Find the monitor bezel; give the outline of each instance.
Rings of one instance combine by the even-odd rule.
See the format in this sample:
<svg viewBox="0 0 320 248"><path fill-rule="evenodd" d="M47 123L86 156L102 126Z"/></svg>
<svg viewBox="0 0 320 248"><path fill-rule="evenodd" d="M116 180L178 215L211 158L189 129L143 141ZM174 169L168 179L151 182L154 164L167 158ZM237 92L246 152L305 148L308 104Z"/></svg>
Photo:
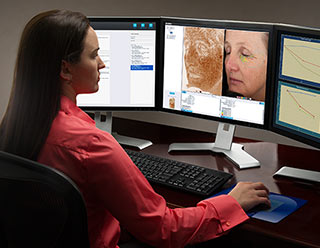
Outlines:
<svg viewBox="0 0 320 248"><path fill-rule="evenodd" d="M198 19L189 18L173 17L161 17L160 29L161 33L161 49L164 49L165 35L165 24L170 23L180 25L199 26L217 28L232 29L252 31L256 31L269 32L268 53L267 73L266 86L265 108L264 115L264 124L259 124L236 120L232 120L225 118L216 117L212 116L176 110L165 108L163 106L163 91L164 55L164 51L161 52L161 61L160 59L161 72L159 98L159 111L166 112L176 114L203 119L210 120L227 123L244 126L257 128L262 129L268 129L270 124L271 92L273 91L271 79L272 79L273 71L272 63L274 54L273 51L274 38L273 33L273 24L269 23L254 22L238 21L224 20Z"/></svg>
<svg viewBox="0 0 320 248"><path fill-rule="evenodd" d="M273 77L274 84L274 88L273 95L274 99L272 102L272 112L271 117L270 130L273 132L292 139L317 148L320 148L320 140L312 136L299 132L293 130L285 127L276 123L277 109L277 105L276 98L278 94L278 90L279 80L286 82L293 83L288 80L284 80L279 78L279 74L280 68L279 69L280 61L281 39L281 35L303 36L303 37L316 39L320 40L320 29L309 27L300 26L287 24L275 24L274 27L274 32L275 40L276 44L274 45L275 53L275 57L279 59L274 60L274 79ZM309 88L320 90L315 87L309 86ZM296 82L292 84L297 84Z"/></svg>
<svg viewBox="0 0 320 248"><path fill-rule="evenodd" d="M157 94L159 90L159 77L160 69L159 71L160 48L160 16L86 16L90 20L90 26L92 22L102 22L100 23L107 22L152 22L156 23L156 29L155 27L156 35L155 58L155 79L154 102L154 106L81 106L80 108L85 111L104 111L108 112L113 111L156 111L159 107L159 103L157 99Z"/></svg>

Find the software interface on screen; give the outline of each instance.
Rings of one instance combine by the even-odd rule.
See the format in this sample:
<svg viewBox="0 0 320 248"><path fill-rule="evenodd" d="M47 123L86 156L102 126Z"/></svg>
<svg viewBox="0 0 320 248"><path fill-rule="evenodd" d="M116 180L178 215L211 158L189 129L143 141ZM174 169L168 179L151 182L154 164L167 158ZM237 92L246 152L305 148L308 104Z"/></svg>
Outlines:
<svg viewBox="0 0 320 248"><path fill-rule="evenodd" d="M184 25L167 22L165 26L164 49L163 108L193 113L262 125L264 124L268 52L269 32L204 27Z"/></svg>
<svg viewBox="0 0 320 248"><path fill-rule="evenodd" d="M319 143L320 135L320 38L312 38L301 35L294 35L283 32L280 36L280 51L276 93L275 99L276 103L275 124L284 130L288 130L294 134L305 137Z"/></svg>
<svg viewBox="0 0 320 248"><path fill-rule="evenodd" d="M156 22L130 21L108 21L92 21L90 25L94 28L97 35L100 49L99 54L106 67L101 70L98 92L91 94L82 94L77 97L77 102L78 106L93 107L155 107L155 83L156 43Z"/></svg>

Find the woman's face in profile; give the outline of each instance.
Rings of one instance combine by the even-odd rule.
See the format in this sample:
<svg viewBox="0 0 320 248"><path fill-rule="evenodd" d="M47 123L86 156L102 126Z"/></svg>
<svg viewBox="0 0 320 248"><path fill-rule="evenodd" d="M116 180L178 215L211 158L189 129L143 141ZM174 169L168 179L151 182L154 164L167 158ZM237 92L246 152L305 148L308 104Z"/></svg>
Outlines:
<svg viewBox="0 0 320 248"><path fill-rule="evenodd" d="M265 95L266 74L267 66L267 44L266 33L248 31L226 30L225 49L226 54L225 61L225 66L227 77L228 86L230 91L235 92L247 97L257 100L264 101Z"/></svg>
<svg viewBox="0 0 320 248"><path fill-rule="evenodd" d="M100 79L99 77L100 75L99 70L105 67L103 62L98 54L99 46L97 36L94 30L90 27L84 41L84 49L81 55L81 59L78 63L70 65L69 69L72 76L72 86L77 94L86 93L92 93L96 92L99 88L98 83Z"/></svg>

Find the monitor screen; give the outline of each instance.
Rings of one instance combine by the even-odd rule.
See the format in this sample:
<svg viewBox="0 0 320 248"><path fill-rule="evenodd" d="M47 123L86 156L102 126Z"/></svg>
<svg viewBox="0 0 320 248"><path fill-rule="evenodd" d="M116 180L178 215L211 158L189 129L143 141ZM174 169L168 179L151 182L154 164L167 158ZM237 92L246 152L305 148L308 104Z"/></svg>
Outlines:
<svg viewBox="0 0 320 248"><path fill-rule="evenodd" d="M85 109L104 110L129 109L144 108L148 109L156 107L157 67L158 47L158 26L159 18L152 18L112 17L108 18L104 17L89 17L90 23L97 35L99 43L99 54L106 67L100 71L99 89L96 93L90 94L80 94L77 98L77 105Z"/></svg>
<svg viewBox="0 0 320 248"><path fill-rule="evenodd" d="M286 136L320 148L320 30L286 25L279 25L274 28L277 34L277 54L275 78L274 102L273 107L274 111L273 115L272 130Z"/></svg>
<svg viewBox="0 0 320 248"><path fill-rule="evenodd" d="M269 105L269 95L270 63L272 40L272 25L253 23L201 20L194 20L178 18L170 18L162 20L164 49L163 70L162 108L167 111L232 123L264 128L269 111L265 111Z"/></svg>

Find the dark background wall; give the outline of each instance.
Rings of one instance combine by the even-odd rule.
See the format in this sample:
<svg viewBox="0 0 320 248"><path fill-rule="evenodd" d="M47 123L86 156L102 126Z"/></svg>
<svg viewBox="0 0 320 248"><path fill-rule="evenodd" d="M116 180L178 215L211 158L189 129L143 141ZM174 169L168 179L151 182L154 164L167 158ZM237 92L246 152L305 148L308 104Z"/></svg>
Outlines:
<svg viewBox="0 0 320 248"><path fill-rule="evenodd" d="M154 15L187 17L216 19L239 20L294 24L320 28L320 19L319 14L320 4L320 0L306 0L302 1L288 0L267 0L263 1L255 0L222 0L218 1L214 0L164 0L160 1L148 0L55 0L48 1L40 0L6 0L0 3L0 106L0 119L3 116L9 97L12 82L12 77L17 48L20 36L23 28L27 21L36 14L42 11L52 9L68 9L76 11L80 11L87 15L111 15L134 16L150 16ZM215 122L183 117L165 113L155 113L151 112L143 113L131 113L121 112L114 115L132 119L137 119L152 122L203 130L213 132L215 132L217 124ZM260 140L303 146L302 144L269 132L267 131L243 127L237 127L236 136L247 137Z"/></svg>

